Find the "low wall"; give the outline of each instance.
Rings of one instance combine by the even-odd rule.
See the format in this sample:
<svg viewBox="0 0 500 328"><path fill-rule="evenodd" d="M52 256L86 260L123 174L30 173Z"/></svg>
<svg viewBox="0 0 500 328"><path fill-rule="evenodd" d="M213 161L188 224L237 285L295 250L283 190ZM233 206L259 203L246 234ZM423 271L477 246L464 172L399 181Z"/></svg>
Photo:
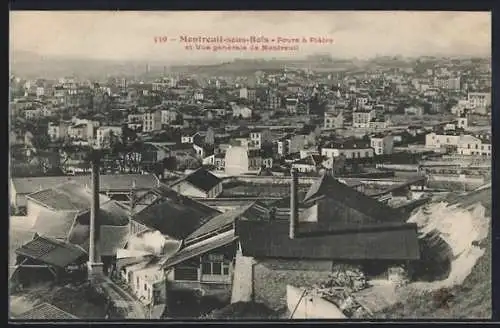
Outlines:
<svg viewBox="0 0 500 328"><path fill-rule="evenodd" d="M346 317L340 309L334 304L318 296L308 295L307 293L304 295L305 288L298 288L290 285L286 285L287 307L292 319L345 319Z"/></svg>
<svg viewBox="0 0 500 328"><path fill-rule="evenodd" d="M252 266L254 262L252 257L247 257L243 256L237 253L235 261L235 268L234 272L232 290L231 303L242 302L250 302L252 297Z"/></svg>

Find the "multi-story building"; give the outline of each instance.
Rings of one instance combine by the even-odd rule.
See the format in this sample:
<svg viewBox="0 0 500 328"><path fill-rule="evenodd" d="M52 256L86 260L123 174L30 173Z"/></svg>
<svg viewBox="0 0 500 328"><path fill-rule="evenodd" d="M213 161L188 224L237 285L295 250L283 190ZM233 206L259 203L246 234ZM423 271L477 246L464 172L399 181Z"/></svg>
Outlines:
<svg viewBox="0 0 500 328"><path fill-rule="evenodd" d="M376 155L388 155L393 153L394 145L394 141L392 136L390 135L375 135L371 137L370 142L371 147L373 148Z"/></svg>
<svg viewBox="0 0 500 328"><path fill-rule="evenodd" d="M196 101L203 101L204 99L204 95L203 90L196 90L193 95L193 99Z"/></svg>
<svg viewBox="0 0 500 328"><path fill-rule="evenodd" d="M425 146L429 148L453 147L457 147L459 143L460 136L455 134L456 133L449 132L451 133L442 133L438 134L434 132L433 132L426 134L425 141Z"/></svg>
<svg viewBox="0 0 500 328"><path fill-rule="evenodd" d="M376 111L372 109L360 109L353 112L353 127L356 128L368 128L370 127L370 123L372 120L376 115Z"/></svg>
<svg viewBox="0 0 500 328"><path fill-rule="evenodd" d="M161 123L167 125L171 124L171 123L176 121L178 113L174 110L161 110Z"/></svg>
<svg viewBox="0 0 500 328"><path fill-rule="evenodd" d="M143 123L142 127L144 132L158 131L162 129L162 113L160 110L157 110L153 111L147 112L143 114Z"/></svg>
<svg viewBox="0 0 500 328"><path fill-rule="evenodd" d="M96 141L95 145L99 148L106 148L110 146L111 138L114 137L120 138L122 134L122 130L121 126L101 126L103 127L99 127L96 131Z"/></svg>
<svg viewBox="0 0 500 328"><path fill-rule="evenodd" d="M436 77L434 80L434 87L447 90L460 90L461 88L461 80L460 76L454 77L444 76L446 77Z"/></svg>
<svg viewBox="0 0 500 328"><path fill-rule="evenodd" d="M342 128L344 124L343 112L338 113L330 112L325 112L324 115L324 127L325 129L329 129Z"/></svg>
<svg viewBox="0 0 500 328"><path fill-rule="evenodd" d="M321 155L329 158L333 158L341 156L345 156L346 159L366 158L370 158L374 157L374 150L369 143L363 141L353 140L349 140L345 141L339 142L334 142L327 144L321 148Z"/></svg>
<svg viewBox="0 0 500 328"><path fill-rule="evenodd" d="M249 145L251 149L261 149L264 144L268 143L268 144L272 143L272 135L269 129L265 129L261 130L254 130L250 132L250 139L251 141Z"/></svg>
<svg viewBox="0 0 500 328"><path fill-rule="evenodd" d="M252 88L251 88L243 87L245 88L241 88L239 94L239 98L246 99L247 99L250 101L255 101L256 99L256 90Z"/></svg>
<svg viewBox="0 0 500 328"><path fill-rule="evenodd" d="M68 131L69 123L65 122L53 123L55 122L49 122L48 127L48 135L52 142L53 141L60 139L62 139L68 135Z"/></svg>
<svg viewBox="0 0 500 328"><path fill-rule="evenodd" d="M288 98L286 99L285 100L285 104L287 112L291 114L295 114L297 111L298 106L299 104L299 100L296 98Z"/></svg>
<svg viewBox="0 0 500 328"><path fill-rule="evenodd" d="M482 156L491 157L492 150L491 147L491 141L487 139L484 139L470 135L464 135L459 138L457 150L457 153L462 155L477 156Z"/></svg>
<svg viewBox="0 0 500 328"><path fill-rule="evenodd" d="M483 107L487 107L491 105L491 93L483 92L472 92L468 93L468 99L469 107L472 108Z"/></svg>
<svg viewBox="0 0 500 328"><path fill-rule="evenodd" d="M280 106L281 101L279 96L277 92L273 91L270 91L267 96L267 105L269 109L278 109Z"/></svg>

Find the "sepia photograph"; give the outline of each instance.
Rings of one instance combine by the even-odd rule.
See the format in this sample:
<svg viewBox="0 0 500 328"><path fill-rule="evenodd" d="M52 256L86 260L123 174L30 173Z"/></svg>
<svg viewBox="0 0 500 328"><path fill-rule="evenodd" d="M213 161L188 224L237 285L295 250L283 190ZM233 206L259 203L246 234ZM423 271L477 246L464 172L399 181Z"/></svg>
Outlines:
<svg viewBox="0 0 500 328"><path fill-rule="evenodd" d="M492 23L490 11L9 11L9 319L14 322L37 320L88 322L94 320L289 320L306 319L357 320L446 319L492 319L491 265L492 75L491 71Z"/></svg>

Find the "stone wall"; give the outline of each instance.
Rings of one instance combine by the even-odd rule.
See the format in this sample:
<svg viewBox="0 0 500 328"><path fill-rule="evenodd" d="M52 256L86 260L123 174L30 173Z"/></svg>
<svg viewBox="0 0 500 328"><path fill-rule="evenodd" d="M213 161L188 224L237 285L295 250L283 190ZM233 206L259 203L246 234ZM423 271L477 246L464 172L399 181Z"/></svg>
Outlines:
<svg viewBox="0 0 500 328"><path fill-rule="evenodd" d="M254 301L263 303L274 310L280 310L287 307L287 285L307 288L322 280L327 279L332 270L332 262L328 261L272 260L257 261L253 269L253 285Z"/></svg>

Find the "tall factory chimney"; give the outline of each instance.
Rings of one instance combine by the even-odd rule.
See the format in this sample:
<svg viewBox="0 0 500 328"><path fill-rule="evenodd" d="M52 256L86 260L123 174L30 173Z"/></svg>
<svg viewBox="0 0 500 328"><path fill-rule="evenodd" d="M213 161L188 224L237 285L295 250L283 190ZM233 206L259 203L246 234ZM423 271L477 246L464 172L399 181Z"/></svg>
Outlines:
<svg viewBox="0 0 500 328"><path fill-rule="evenodd" d="M291 171L291 180L290 207L289 238L293 240L296 236L296 230L298 223L298 174L297 170L293 169Z"/></svg>
<svg viewBox="0 0 500 328"><path fill-rule="evenodd" d="M130 201L129 208L130 206L130 216L133 216L135 212L136 194L136 182L134 179L132 182L132 186L131 188L129 197Z"/></svg>
<svg viewBox="0 0 500 328"><path fill-rule="evenodd" d="M89 277L91 280L103 273L103 268L97 246L98 245L100 230L99 220L100 200L100 190L99 181L100 159L97 152L93 151L91 158L91 169L92 191L89 233L89 263L88 261Z"/></svg>

